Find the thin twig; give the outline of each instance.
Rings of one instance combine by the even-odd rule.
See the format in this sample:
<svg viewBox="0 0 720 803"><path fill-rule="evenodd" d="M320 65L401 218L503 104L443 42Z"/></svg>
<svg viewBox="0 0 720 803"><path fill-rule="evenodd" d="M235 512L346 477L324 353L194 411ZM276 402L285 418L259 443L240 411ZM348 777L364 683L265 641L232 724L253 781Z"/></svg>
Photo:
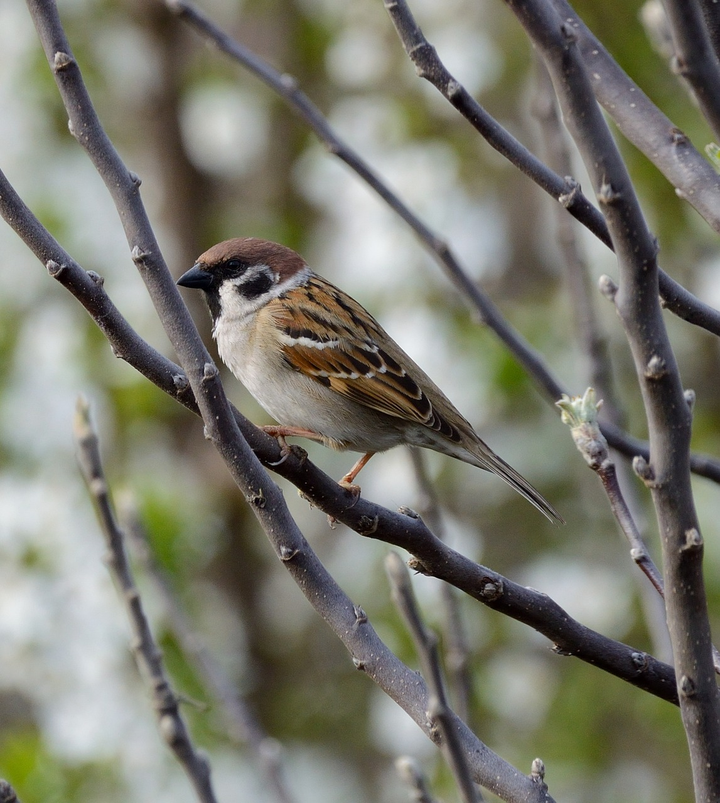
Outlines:
<svg viewBox="0 0 720 803"><path fill-rule="evenodd" d="M576 335L589 366L589 384L595 388L604 402L603 409L606 416L617 425L622 425L624 417L615 393L607 339L601 329L595 309L598 287L592 287L588 269L574 226L558 204L554 204L552 209L555 222L562 265L565 271ZM532 111L539 124L543 144L548 165L560 175L570 175L572 168L571 158L567 134L562 124L550 76L540 58L535 59L535 72L537 91L533 96Z"/></svg>
<svg viewBox="0 0 720 803"><path fill-rule="evenodd" d="M391 586L391 596L412 636L424 676L430 691L427 714L432 728L437 730L440 743L465 803L478 803L483 799L474 783L458 737L453 727L453 716L446 697L439 657L437 636L425 627L413 592L409 574L405 565L397 553L390 551L385 560L385 566Z"/></svg>
<svg viewBox="0 0 720 803"><path fill-rule="evenodd" d="M454 693L455 701L454 709L460 718L467 722L469 715L472 685L472 680L469 668L469 649L460 611L460 604L454 589L448 583L443 583L440 588L443 613L443 634L445 661L448 671L451 689ZM409 450L420 497L417 509L433 533L444 541L444 529L439 501L434 487L427 473L425 459L421 450L413 448Z"/></svg>
<svg viewBox="0 0 720 803"><path fill-rule="evenodd" d="M720 139L720 63L710 40L701 8L694 0L663 0L675 48L675 68L689 83L705 117L713 130L716 137Z"/></svg>
<svg viewBox="0 0 720 803"><path fill-rule="evenodd" d="M583 397L565 398L558 403L562 411L562 421L570 426L573 440L590 468L597 473L607 494L613 514L629 544L631 558L645 575L664 601L665 589L662 575L652 559L632 515L619 484L615 465L610 457L606 441L598 427L597 413L603 401L596 401L596 396L593 388L588 388ZM720 651L713 646L713 660L716 674L720 674Z"/></svg>
<svg viewBox="0 0 720 803"><path fill-rule="evenodd" d="M195 631L174 590L170 578L158 562L152 550L147 533L134 506L127 503L122 506L125 525L131 546L159 593L172 630L185 653L221 705L222 714L227 718L233 738L249 746L260 766L266 782L265 787L279 803L293 803L293 798L286 785L280 760L281 746L276 740L268 736L247 702L238 692L236 686L203 642L201 636Z"/></svg>
<svg viewBox="0 0 720 803"><path fill-rule="evenodd" d="M0 779L0 803L21 803L13 788L7 781Z"/></svg>
<svg viewBox="0 0 720 803"><path fill-rule="evenodd" d="M106 543L107 551L105 562L121 596L133 633L133 650L140 672L151 694L160 732L168 747L172 750L191 782L201 803L216 803L210 775L210 766L207 758L195 748L179 708L178 699L172 689L163 666L162 654L153 637L125 549L124 536L116 520L100 456L98 436L91 422L89 407L85 400L79 398L74 421L74 435L78 450L79 464L97 513Z"/></svg>
<svg viewBox="0 0 720 803"><path fill-rule="evenodd" d="M408 787L410 791L411 799L412 803L437 803L430 790L427 780L418 763L415 759L407 756L403 756L396 759L395 766L399 776Z"/></svg>

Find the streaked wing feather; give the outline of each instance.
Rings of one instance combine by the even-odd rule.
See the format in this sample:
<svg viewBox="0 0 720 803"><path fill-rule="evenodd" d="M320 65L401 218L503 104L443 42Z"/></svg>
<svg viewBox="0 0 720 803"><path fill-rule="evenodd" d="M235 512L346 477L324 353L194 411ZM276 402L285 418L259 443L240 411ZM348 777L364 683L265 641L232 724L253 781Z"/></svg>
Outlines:
<svg viewBox="0 0 720 803"><path fill-rule="evenodd" d="M388 415L426 426L455 441L462 440L457 428L450 423L438 408L450 403L418 366L396 345L369 313L343 292L317 277L312 277L306 288L290 290L282 299L268 305L278 330L285 359L289 365L352 401Z"/></svg>

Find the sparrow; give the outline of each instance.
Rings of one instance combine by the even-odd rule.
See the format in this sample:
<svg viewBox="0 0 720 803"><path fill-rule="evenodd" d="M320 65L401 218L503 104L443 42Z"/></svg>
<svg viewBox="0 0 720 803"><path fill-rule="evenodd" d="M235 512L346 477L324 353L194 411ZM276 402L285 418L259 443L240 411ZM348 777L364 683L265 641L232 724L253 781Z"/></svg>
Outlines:
<svg viewBox="0 0 720 803"><path fill-rule="evenodd" d="M301 256L286 246L256 238L235 238L212 246L176 283L182 287L201 289L208 304L220 358L279 425L262 428L277 438L299 436L319 441L331 448L364 453L339 484L360 491L352 482L372 455L402 444L433 450L497 474L553 522L564 523L562 518L532 485L488 447L445 395L357 301L311 270Z"/></svg>

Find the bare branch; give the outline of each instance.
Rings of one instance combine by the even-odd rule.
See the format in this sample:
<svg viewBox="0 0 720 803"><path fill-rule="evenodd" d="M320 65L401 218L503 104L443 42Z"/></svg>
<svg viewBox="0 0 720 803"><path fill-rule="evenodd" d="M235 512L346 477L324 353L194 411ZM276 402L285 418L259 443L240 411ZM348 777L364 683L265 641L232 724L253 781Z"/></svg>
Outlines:
<svg viewBox="0 0 720 803"><path fill-rule="evenodd" d="M216 698L220 702L223 715L228 719L233 737L239 741L248 744L264 775L267 789L278 803L293 803L293 799L284 780L280 758L281 746L277 741L267 735L245 699L238 693L236 685L227 675L220 664L208 650L199 634L195 632L172 586L170 579L156 560L151 548L147 534L134 505L125 504L123 516L131 545L158 590L172 629L182 648Z"/></svg>
<svg viewBox="0 0 720 803"><path fill-rule="evenodd" d="M7 781L0 779L0 803L20 803L20 801L11 785Z"/></svg>
<svg viewBox="0 0 720 803"><path fill-rule="evenodd" d="M682 132L650 100L637 84L633 82L614 60L602 44L590 31L566 0L549 0L562 20L571 26L577 37L577 44L587 69L595 96L626 138L631 142L661 171L676 190L677 195L687 201L706 220L713 230L720 233L720 178L711 165Z"/></svg>
<svg viewBox="0 0 720 803"><path fill-rule="evenodd" d="M675 69L689 82L705 117L716 135L720 140L720 64L709 38L701 9L695 0L663 0L671 30L675 49Z"/></svg>
<svg viewBox="0 0 720 803"><path fill-rule="evenodd" d="M716 57L720 59L720 8L718 3L713 0L699 0L699 5L703 14L708 35Z"/></svg>
<svg viewBox="0 0 720 803"><path fill-rule="evenodd" d="M666 600L669 627L676 665L682 715L690 749L696 792L702 801L720 797L720 698L714 675L712 648L702 570L702 543L690 485L689 452L691 414L686 402L675 359L665 329L657 291L656 243L649 233L624 164L597 105L576 42L575 29L552 12L543 0L506 0L545 59L563 110L564 119L580 150L605 213L617 255L621 280L614 300L631 347L647 413L652 458L641 473L652 493L662 540L666 589L672 589Z"/></svg>
<svg viewBox="0 0 720 803"><path fill-rule="evenodd" d="M117 587L126 610L133 634L133 650L140 672L151 694L160 732L167 745L173 752L193 785L198 799L203 803L217 803L210 777L210 768L207 758L195 748L179 708L178 700L165 673L161 652L152 634L125 550L124 537L116 520L100 456L98 436L91 422L88 403L79 399L74 422L74 435L78 450L79 464L97 513L107 546L106 565Z"/></svg>
<svg viewBox="0 0 720 803"><path fill-rule="evenodd" d="M395 760L395 766L398 773L401 778L409 788L411 793L411 799L413 803L438 803L432 795L429 789L426 778L417 762L412 757L402 756Z"/></svg>
<svg viewBox="0 0 720 803"><path fill-rule="evenodd" d="M409 574L405 565L397 553L391 551L384 561L391 587L391 596L412 636L423 673L430 690L427 713L431 728L437 729L442 748L465 803L478 803L482 798L474 783L458 736L453 727L454 715L447 702L438 651L438 638L425 627L413 592Z"/></svg>
<svg viewBox="0 0 720 803"><path fill-rule="evenodd" d="M444 582L440 589L443 613L443 628L445 661L450 681L450 687L455 697L455 711L462 720L468 722L472 685L469 664L469 649L460 611L459 601L453 588ZM437 537L444 541L442 517L439 500L426 470L426 462L420 449L409 449L420 497L418 511Z"/></svg>

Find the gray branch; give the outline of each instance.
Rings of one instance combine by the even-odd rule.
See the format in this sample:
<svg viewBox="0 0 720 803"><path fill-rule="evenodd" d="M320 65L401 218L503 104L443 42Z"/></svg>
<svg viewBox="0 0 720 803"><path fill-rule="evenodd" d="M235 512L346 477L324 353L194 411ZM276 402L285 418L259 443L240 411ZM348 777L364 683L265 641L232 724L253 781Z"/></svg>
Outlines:
<svg viewBox="0 0 720 803"><path fill-rule="evenodd" d="M666 11L675 49L675 69L690 85L705 117L711 126L716 137L720 138L720 65L708 33L701 8L695 0L664 0L664 6Z"/></svg>
<svg viewBox="0 0 720 803"><path fill-rule="evenodd" d="M700 801L720 798L720 697L715 679L707 607L702 570L702 542L690 484L689 451L691 417L658 301L657 246L646 225L625 167L597 104L577 45L575 29L559 17L544 0L507 0L548 66L562 108L565 122L581 153L606 216L618 259L620 282L614 301L631 347L646 410L650 437L651 462L636 463L636 469L652 492L663 547L665 587L672 590L665 600L675 663L682 716L690 750L696 793Z"/></svg>
<svg viewBox="0 0 720 803"><path fill-rule="evenodd" d="M131 547L158 590L172 630L186 655L221 705L223 715L229 722L231 733L237 740L248 745L259 765L265 780L266 787L278 803L293 803L293 798L286 785L280 761L281 746L277 741L267 735L248 703L238 692L235 684L205 645L202 638L193 628L174 590L170 579L158 562L152 550L147 534L134 506L124 505L123 516Z"/></svg>
<svg viewBox="0 0 720 803"><path fill-rule="evenodd" d="M407 568L397 553L390 551L385 560L385 566L391 587L391 596L412 636L423 674L430 690L427 714L431 728L437 731L439 741L457 784L464 803L478 803L483 799L473 781L468 763L462 750L461 742L453 726L456 717L448 704L439 656L437 636L425 627L414 593Z"/></svg>
<svg viewBox="0 0 720 803"><path fill-rule="evenodd" d="M162 654L152 634L126 552L124 536L116 519L100 455L98 436L91 422L88 403L79 399L74 424L74 435L78 451L78 461L98 516L107 546L106 564L121 597L133 632L133 650L140 672L151 694L160 733L189 778L201 803L217 803L211 781L210 765L206 757L195 748L179 708L178 699L172 689L163 665Z"/></svg>

